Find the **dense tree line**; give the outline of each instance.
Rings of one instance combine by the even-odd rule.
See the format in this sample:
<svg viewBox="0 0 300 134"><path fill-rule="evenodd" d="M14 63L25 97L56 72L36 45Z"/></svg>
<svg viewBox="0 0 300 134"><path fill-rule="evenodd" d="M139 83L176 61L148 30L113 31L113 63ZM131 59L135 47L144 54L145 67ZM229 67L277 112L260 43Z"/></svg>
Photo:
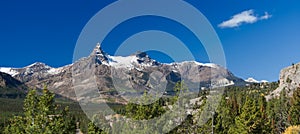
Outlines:
<svg viewBox="0 0 300 134"><path fill-rule="evenodd" d="M214 117L213 128L215 133L246 134L264 133L269 134L269 133L278 134L282 133L289 127L300 125L300 87L295 91L292 96L288 96L285 91L281 92L280 96L279 96L267 101L265 95L271 93L269 92L277 88L276 83L272 83L264 86L263 88L261 85L252 85L249 87L227 87L224 94L222 98L219 106L215 112ZM195 127L197 128L193 133L212 133L212 118L205 125ZM195 122L192 122L188 125L183 125L177 128L177 130L173 130L173 133L178 133L187 126L192 126L196 124Z"/></svg>
<svg viewBox="0 0 300 134"><path fill-rule="evenodd" d="M70 116L68 107L64 108L64 110L58 110L57 106L54 102L54 94L45 88L42 95L38 95L35 90L31 90L27 95L24 101L24 107L23 105L24 112L24 116L16 116L11 119L9 125L5 127L4 134L24 134L26 133L31 134L40 134L59 133L63 133L67 134L71 133L75 133L76 125L74 117Z"/></svg>
<svg viewBox="0 0 300 134"><path fill-rule="evenodd" d="M233 134L250 134L259 133L264 134L295 133L299 133L300 117L300 88L294 91L291 97L283 90L278 97L275 97L270 100L266 100L265 96L278 87L278 83L271 83L267 84L253 84L246 87L226 87L223 95L220 100L219 106L211 111L212 115L204 124L198 125L202 118L201 114L204 110L210 96L211 90L207 89L199 92L198 96L200 103L192 107L198 113L189 115L174 129L169 132L170 134L181 133L202 133L206 134L210 133ZM24 115L16 116L10 120L9 124L5 126L4 133L75 133L76 125L76 121L80 122L79 126L84 133L93 134L119 133L122 128L122 133L127 133L132 132L138 127L141 128L133 132L138 133L149 133L158 126L164 126L167 119L163 119L153 126L143 126L143 124L131 124L125 121L128 119L137 120L147 120L159 117L166 112L170 110L169 106L185 100L180 98L178 94L187 90L183 83L181 82L176 84L175 89L175 95L161 98L153 103L148 105L142 105L133 103L129 103L121 108L117 108L117 113L126 118L124 123L106 124L102 124L106 118L101 115L95 115L91 121L85 120L72 116L67 108L59 110L54 101L54 95L45 88L42 95L37 95L36 90L31 90L28 94L24 102ZM150 98L145 93L141 99L146 100ZM188 98L187 95L182 98ZM206 116L211 115L208 112Z"/></svg>
<svg viewBox="0 0 300 134"><path fill-rule="evenodd" d="M222 97L218 108L214 110L213 118L209 119L204 125L198 125L197 119L200 114L190 115L177 127L168 133L209 133L240 134L258 134L256 133L265 134L278 134L293 130L294 131L298 130L297 125L300 125L300 88L295 91L292 96L288 96L285 91L281 92L280 96L272 98L271 100L266 100L265 96L278 87L278 83L272 83L266 84L255 84L245 87L226 87L225 91ZM139 120L152 118L163 114L166 109L163 108L171 101L170 100L176 101L175 97L172 99L162 99L150 105L142 106L135 104L128 104L126 107L126 112L124 116ZM199 93L199 95L202 99L201 101L205 103L209 95L210 90L204 90ZM199 106L195 106L196 109L201 109L205 104ZM150 131L138 131L141 133L146 133ZM198 113L204 112L202 110ZM152 129L147 128L148 130Z"/></svg>

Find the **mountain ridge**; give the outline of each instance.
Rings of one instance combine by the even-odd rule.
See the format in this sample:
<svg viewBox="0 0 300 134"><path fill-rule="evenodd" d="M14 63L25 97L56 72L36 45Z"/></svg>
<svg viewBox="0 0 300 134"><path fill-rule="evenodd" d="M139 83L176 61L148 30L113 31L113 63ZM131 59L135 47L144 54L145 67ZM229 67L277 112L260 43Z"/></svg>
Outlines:
<svg viewBox="0 0 300 134"><path fill-rule="evenodd" d="M89 56L80 59L74 63L57 68L50 67L44 63L38 62L22 68L0 68L0 70L11 74L13 77L31 87L43 88L44 84L48 85L48 88L54 92L63 96L76 100L76 95L74 91L74 76L81 76L87 80L90 76L88 76L84 69L90 69L94 68L94 72L88 72L92 75L95 75L95 79L97 83L97 87L99 91L108 93L106 97L110 97L114 95L109 94L114 88L112 74L116 69L119 73L120 80L128 80L130 77L131 82L125 82L123 85L136 88L138 89L149 90L154 86L150 81L151 73L156 72L162 72L164 81L166 81L168 90L172 89L176 82L184 77L190 85L192 83L196 85L200 83L201 86L206 88L232 85L245 86L245 81L235 76L228 70L218 65L211 63L201 63L194 61L186 61L178 63L168 63L168 64L157 62L144 52L137 52L128 56L111 56L103 51L100 44L98 43ZM83 82L81 86L86 86ZM85 90L83 94L87 94ZM81 80L85 82L85 79Z"/></svg>

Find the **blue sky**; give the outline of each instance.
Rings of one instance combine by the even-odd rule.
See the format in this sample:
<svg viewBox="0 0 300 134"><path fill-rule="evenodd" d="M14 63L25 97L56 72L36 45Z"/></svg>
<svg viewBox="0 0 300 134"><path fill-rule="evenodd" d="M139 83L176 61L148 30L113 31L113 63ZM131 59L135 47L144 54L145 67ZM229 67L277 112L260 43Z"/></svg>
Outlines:
<svg viewBox="0 0 300 134"><path fill-rule="evenodd" d="M250 1L228 0L221 1L217 0L202 1L198 0L186 0L205 15L215 29L223 45L227 63L227 68L236 75L242 78L253 77L260 80L265 79L271 81L276 81L279 77L279 73L281 69L294 63L300 62L300 7L299 9L300 1L294 0L284 1L286 0L268 1L254 0ZM100 10L112 2L108 0L89 1L79 0L47 0L43 1L33 0L28 1L14 0L8 1L0 1L0 42L1 46L0 59L0 66L13 67L22 67L37 61L42 62L54 67L57 67L72 63L73 53L77 39L86 23ZM162 28L166 31L176 33L178 29L171 28L179 25L169 20L158 18L144 17L126 21L119 26L119 32L124 31L133 32L140 29L135 28L134 24L149 19L151 23L144 23L145 27L156 29ZM102 48L109 53L114 53L116 46L126 35L118 37L118 30L117 28L110 38L106 38ZM195 55L197 60L203 62L209 61L204 49L193 46L193 37L186 33L184 39L190 42L189 46ZM163 57L161 61L169 61L163 54L149 53L153 58ZM168 23L170 27L155 27L154 23Z"/></svg>

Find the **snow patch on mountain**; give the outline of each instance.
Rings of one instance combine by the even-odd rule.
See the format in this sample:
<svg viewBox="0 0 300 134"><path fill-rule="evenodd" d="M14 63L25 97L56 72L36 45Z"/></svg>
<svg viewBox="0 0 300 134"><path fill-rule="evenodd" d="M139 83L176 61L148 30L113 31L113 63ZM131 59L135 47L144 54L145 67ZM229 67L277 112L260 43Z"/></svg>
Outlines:
<svg viewBox="0 0 300 134"><path fill-rule="evenodd" d="M249 78L245 80L246 82L253 83L258 83L260 82L253 78Z"/></svg>
<svg viewBox="0 0 300 134"><path fill-rule="evenodd" d="M222 79L216 80L212 80L211 84L212 88L224 87L234 85L236 84L232 81L227 80L229 79L223 78Z"/></svg>
<svg viewBox="0 0 300 134"><path fill-rule="evenodd" d="M14 76L20 73L16 71L12 68L1 67L0 70L0 72L6 73L12 76Z"/></svg>
<svg viewBox="0 0 300 134"><path fill-rule="evenodd" d="M133 67L133 63L137 63L137 59L139 59L135 56L129 56L125 57L119 56L108 56L109 61L109 65L113 66L117 68L120 68L125 67L129 68Z"/></svg>
<svg viewBox="0 0 300 134"><path fill-rule="evenodd" d="M218 65L211 63L202 63L194 61L194 63L201 66L205 66L213 68L218 68Z"/></svg>
<svg viewBox="0 0 300 134"><path fill-rule="evenodd" d="M48 70L48 73L53 75L61 73L62 68L52 68Z"/></svg>
<svg viewBox="0 0 300 134"><path fill-rule="evenodd" d="M202 63L195 61L182 61L184 62L180 62L176 63L178 62L174 63L166 64L167 65L177 66L178 64L193 63L197 65L202 66L214 68L219 68L219 66L213 63Z"/></svg>

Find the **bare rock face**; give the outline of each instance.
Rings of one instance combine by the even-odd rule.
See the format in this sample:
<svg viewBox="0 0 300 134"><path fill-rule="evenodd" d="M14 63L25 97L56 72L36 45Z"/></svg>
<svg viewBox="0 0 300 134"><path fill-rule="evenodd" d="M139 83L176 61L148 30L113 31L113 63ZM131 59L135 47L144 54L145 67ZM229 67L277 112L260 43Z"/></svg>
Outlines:
<svg viewBox="0 0 300 134"><path fill-rule="evenodd" d="M281 92L282 91L286 91L287 94L291 96L293 93L293 91L300 87L300 63L298 63L286 68L282 69L280 75L280 83L279 87L275 90L268 96L266 97L269 99L273 97L279 96Z"/></svg>
<svg viewBox="0 0 300 134"><path fill-rule="evenodd" d="M89 56L81 59L72 64L58 68L53 68L43 63L36 63L26 67L17 69L11 68L0 68L0 71L3 70L8 72L15 78L31 87L43 88L44 85L47 85L49 90L51 90L55 93L69 98L75 100L83 100L87 99L97 101L102 101L111 100L115 102L124 103L126 102L126 98L122 98L121 96L131 95L135 93L152 92L156 93L161 92L167 93L173 91L173 88L176 82L183 80L188 85L190 90L198 90L202 88L212 88L224 86L235 85L242 86L246 84L244 80L236 77L228 70L220 66L209 63L205 64L193 61L188 61L179 63L163 64L151 59L145 52L138 52L127 57L115 56L110 56L102 50L100 44L98 44ZM164 91L159 90L164 89Z"/></svg>

